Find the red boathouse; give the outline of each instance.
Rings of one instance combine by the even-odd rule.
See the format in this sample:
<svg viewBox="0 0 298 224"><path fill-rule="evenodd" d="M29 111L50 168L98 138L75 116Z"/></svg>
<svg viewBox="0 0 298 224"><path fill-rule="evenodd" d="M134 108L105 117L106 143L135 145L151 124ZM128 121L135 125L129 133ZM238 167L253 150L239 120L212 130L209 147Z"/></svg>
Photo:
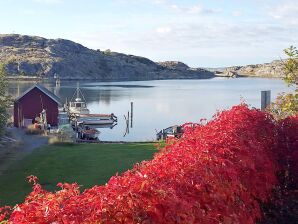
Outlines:
<svg viewBox="0 0 298 224"><path fill-rule="evenodd" d="M47 123L53 126L58 126L58 108L61 104L60 99L54 94L43 86L38 84L36 84L30 88L22 94L15 100L14 105L14 127L22 127L32 123L33 119L39 116L43 109L46 110L47 118Z"/></svg>

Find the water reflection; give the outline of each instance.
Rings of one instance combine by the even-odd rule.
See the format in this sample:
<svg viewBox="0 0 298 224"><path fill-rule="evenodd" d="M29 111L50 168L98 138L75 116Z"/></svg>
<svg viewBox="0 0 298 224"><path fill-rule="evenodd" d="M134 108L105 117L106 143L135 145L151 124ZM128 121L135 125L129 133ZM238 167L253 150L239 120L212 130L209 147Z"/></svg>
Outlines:
<svg viewBox="0 0 298 224"><path fill-rule="evenodd" d="M244 78L234 79L217 78L205 80L172 80L156 81L112 82L108 83L96 82L80 82L80 87L85 96L88 107L92 113L114 113L118 118L118 124L112 128L101 128L100 140L136 141L151 140L155 138L155 129L160 130L170 126L187 122L198 122L201 118L205 118L209 119L216 111L228 108L235 104L239 104L242 98L249 104L254 107L260 108L260 90L271 90L273 100L279 92L289 91L288 87L280 80L274 79ZM68 82L62 81L60 86L55 86L55 83L42 83L48 88L62 99L64 103L66 99L71 100L76 88L76 82ZM16 97L34 84L29 82L9 82L9 93ZM127 130L127 122L128 114L131 110L131 102L134 102L133 121L133 126Z"/></svg>

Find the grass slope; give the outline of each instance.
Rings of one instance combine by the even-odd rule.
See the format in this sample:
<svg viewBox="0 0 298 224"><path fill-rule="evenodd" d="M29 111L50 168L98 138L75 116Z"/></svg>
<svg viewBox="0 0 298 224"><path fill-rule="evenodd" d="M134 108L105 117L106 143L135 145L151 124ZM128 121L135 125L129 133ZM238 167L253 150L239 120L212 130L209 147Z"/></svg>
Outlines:
<svg viewBox="0 0 298 224"><path fill-rule="evenodd" d="M82 185L82 189L88 188L94 185L101 185L106 183L112 175L123 172L131 168L137 162L151 159L156 151L156 147L152 144L81 144L77 145L53 145L44 147L33 152L20 161L15 161L4 174L0 175L0 206L5 205L13 205L17 203L21 203L26 195L30 192L31 186L26 182L26 177L31 174L37 176L46 190L55 190L57 182L66 182L71 183L76 182L80 185Z"/></svg>

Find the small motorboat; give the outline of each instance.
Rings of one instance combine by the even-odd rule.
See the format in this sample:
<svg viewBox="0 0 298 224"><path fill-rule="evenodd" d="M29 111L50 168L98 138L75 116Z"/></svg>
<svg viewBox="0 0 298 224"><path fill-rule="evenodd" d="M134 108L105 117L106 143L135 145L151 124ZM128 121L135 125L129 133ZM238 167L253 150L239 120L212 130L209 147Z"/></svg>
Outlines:
<svg viewBox="0 0 298 224"><path fill-rule="evenodd" d="M181 137L183 133L183 129L182 126L178 125L173 125L175 126L172 126L162 130L156 134L157 141L158 140L165 140L169 137L181 138L179 137Z"/></svg>
<svg viewBox="0 0 298 224"><path fill-rule="evenodd" d="M117 125L119 124L116 122L112 123L114 124L103 124L89 125L89 126L98 130L103 129L112 129Z"/></svg>
<svg viewBox="0 0 298 224"><path fill-rule="evenodd" d="M80 123L77 129L77 137L78 139L87 140L98 140L98 138L100 133L101 132L97 130L88 126L85 126L85 125L81 123L81 125Z"/></svg>
<svg viewBox="0 0 298 224"><path fill-rule="evenodd" d="M86 125L110 125L116 122L117 122L117 117L112 113L110 114L79 114L76 121L84 123Z"/></svg>

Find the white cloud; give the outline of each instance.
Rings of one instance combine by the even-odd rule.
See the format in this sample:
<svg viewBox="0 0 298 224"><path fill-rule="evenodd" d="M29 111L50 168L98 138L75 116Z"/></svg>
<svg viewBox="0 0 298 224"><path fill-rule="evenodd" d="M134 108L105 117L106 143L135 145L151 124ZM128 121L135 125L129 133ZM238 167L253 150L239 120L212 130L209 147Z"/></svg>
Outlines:
<svg viewBox="0 0 298 224"><path fill-rule="evenodd" d="M270 8L269 15L275 19L276 19L286 24L291 25L298 25L298 1L285 1L287 2L283 2Z"/></svg>
<svg viewBox="0 0 298 224"><path fill-rule="evenodd" d="M167 0L152 0L150 1L154 4L163 4L167 2Z"/></svg>
<svg viewBox="0 0 298 224"><path fill-rule="evenodd" d="M63 0L33 0L34 2L48 4L58 4L63 3Z"/></svg>
<svg viewBox="0 0 298 224"><path fill-rule="evenodd" d="M291 4L287 0L287 4L282 0L275 5L269 7L270 4L261 3L257 0L253 0L253 8L248 8L234 7L230 11L226 8L224 12L209 5L189 5L182 1L160 0L122 0L125 1L139 1L153 4L160 8L163 13L159 13L152 17L152 15L147 16L143 14L141 21L134 18L128 19L126 25L131 29L115 29L116 24L109 23L110 29L102 28L92 36L87 37L83 36L72 38L79 42L93 48L105 49L110 48L115 51L143 56L147 57L155 61L174 60L184 61L191 66L222 66L260 63L269 62L276 59L283 55L282 50L290 45L297 45L298 28L289 24L294 24L297 19L298 11L298 2L292 1ZM143 29L135 29L135 21L139 21ZM268 3L273 1L265 0Z"/></svg>
<svg viewBox="0 0 298 224"><path fill-rule="evenodd" d="M203 21L193 23L175 22L158 26L154 29L148 30L143 32L127 33L118 33L102 32L94 34L91 38L81 37L78 42L94 48L106 49L111 48L115 51L144 56L156 61L177 60L183 61L194 67L199 66L219 66L269 62L282 56L282 49L286 48L289 44L297 42L295 38L298 34L297 30L293 32L282 26L262 23L258 24L242 24L222 22L216 22L207 24ZM106 44L101 46L98 44Z"/></svg>
<svg viewBox="0 0 298 224"><path fill-rule="evenodd" d="M173 4L169 6L169 7L177 12L181 13L194 14L209 14L218 13L222 11L221 9L214 9L204 8L204 7L200 5L184 6L179 6L175 4Z"/></svg>
<svg viewBox="0 0 298 224"><path fill-rule="evenodd" d="M158 27L156 30L157 33L162 34L166 34L171 32L172 31L171 27Z"/></svg>
<svg viewBox="0 0 298 224"><path fill-rule="evenodd" d="M232 14L233 16L238 17L242 16L243 14L243 12L239 11L233 11Z"/></svg>
<svg viewBox="0 0 298 224"><path fill-rule="evenodd" d="M223 23L215 23L205 24L201 23L186 24L182 23L169 24L169 26L161 27L157 28L156 31L165 35L160 37L152 35L145 35L147 36L146 40L154 44L164 48L175 46L182 49L205 47L211 48L222 47L233 48L240 45L247 46L251 45L253 43L259 45L275 41L280 42L284 40L291 40L295 39L287 36L288 30L280 26L274 26L266 24L252 25L242 25Z"/></svg>

